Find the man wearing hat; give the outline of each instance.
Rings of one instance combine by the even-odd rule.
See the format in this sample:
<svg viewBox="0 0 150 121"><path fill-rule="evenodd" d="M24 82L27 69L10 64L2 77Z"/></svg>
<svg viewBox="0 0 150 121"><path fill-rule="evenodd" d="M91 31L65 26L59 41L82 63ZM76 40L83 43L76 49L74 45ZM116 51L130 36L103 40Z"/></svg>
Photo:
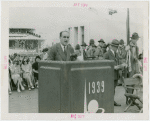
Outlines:
<svg viewBox="0 0 150 121"><path fill-rule="evenodd" d="M92 49L92 45L94 45L94 43L95 43L93 39L90 39L89 45L87 49L87 56L89 57L93 56L91 54Z"/></svg>
<svg viewBox="0 0 150 121"><path fill-rule="evenodd" d="M105 43L103 39L101 39L97 42L99 42L99 46L102 48L104 46L104 42Z"/></svg>
<svg viewBox="0 0 150 121"><path fill-rule="evenodd" d="M101 39L97 42L99 42L99 44L97 48L94 56L100 58L98 59L103 59L103 49L104 43L105 43L103 39Z"/></svg>
<svg viewBox="0 0 150 121"><path fill-rule="evenodd" d="M86 60L87 59L86 46L87 46L85 42L83 42L81 46L82 47L83 55L83 59Z"/></svg>
<svg viewBox="0 0 150 121"><path fill-rule="evenodd" d="M111 42L110 47L110 48L104 55L104 59L110 60L114 60L115 61L114 72L114 92L115 94L115 89L117 85L118 81L118 71L121 67L121 65L119 65L119 60L118 56L116 52L118 48L119 44L119 41L116 39L115 39ZM114 105L117 106L121 106L121 105L117 103L114 101Z"/></svg>
<svg viewBox="0 0 150 121"><path fill-rule="evenodd" d="M139 50L139 49L137 45L137 41L138 41L140 37L139 37L138 33L134 32L132 35L129 45L129 50L127 51L127 55L128 61L127 59L128 65L131 65L131 67L129 67L130 71L129 69L130 74L129 72L129 77L131 77L135 74L138 73L138 69L139 71L138 66L138 58L139 52L138 54ZM131 54L130 58L129 56L129 51Z"/></svg>
<svg viewBox="0 0 150 121"><path fill-rule="evenodd" d="M107 46L104 42L103 48L102 46L103 54L106 53Z"/></svg>
<svg viewBox="0 0 150 121"><path fill-rule="evenodd" d="M117 52L119 59L119 63L121 64L126 63L126 57L127 53L125 49L124 42L125 41L121 39L119 43L118 51ZM121 80L123 76L124 77L126 78L127 76L127 71L126 66L123 70L119 70L119 74L120 78L118 82L118 85L121 86L122 82Z"/></svg>

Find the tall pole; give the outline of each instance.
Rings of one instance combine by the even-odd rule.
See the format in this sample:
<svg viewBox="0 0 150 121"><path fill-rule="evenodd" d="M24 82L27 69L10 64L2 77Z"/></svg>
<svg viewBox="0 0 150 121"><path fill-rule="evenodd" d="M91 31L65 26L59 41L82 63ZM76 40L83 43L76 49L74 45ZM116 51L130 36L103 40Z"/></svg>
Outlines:
<svg viewBox="0 0 150 121"><path fill-rule="evenodd" d="M130 37L130 28L129 24L130 26L129 19L129 8L127 8L127 18L126 22L127 34L127 45L129 45Z"/></svg>

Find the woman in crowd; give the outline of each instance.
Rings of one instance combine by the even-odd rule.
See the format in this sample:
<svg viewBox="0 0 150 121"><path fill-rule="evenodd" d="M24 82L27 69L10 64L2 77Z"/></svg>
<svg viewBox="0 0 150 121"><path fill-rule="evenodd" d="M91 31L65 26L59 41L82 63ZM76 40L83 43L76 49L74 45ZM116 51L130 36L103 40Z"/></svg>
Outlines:
<svg viewBox="0 0 150 121"><path fill-rule="evenodd" d="M33 68L34 78L36 78L36 84L35 84L37 87L38 89L38 63L41 59L41 57L40 56L36 56L35 61L35 63L33 63L32 68Z"/></svg>
<svg viewBox="0 0 150 121"><path fill-rule="evenodd" d="M34 89L34 86L33 86L31 78L32 74L32 68L30 64L29 63L29 59L24 58L22 63L23 77L27 82L29 90L31 90L31 88Z"/></svg>
<svg viewBox="0 0 150 121"><path fill-rule="evenodd" d="M10 68L11 72L11 76L15 85L17 86L17 91L20 92L21 92L20 89L20 87L23 91L24 89L24 88L21 82L22 82L22 77L21 79L20 75L22 72L20 68L19 61L15 60L14 59L13 64Z"/></svg>
<svg viewBox="0 0 150 121"><path fill-rule="evenodd" d="M48 48L45 48L41 51L43 52L42 55L42 60L46 60L48 55L47 56Z"/></svg>
<svg viewBox="0 0 150 121"><path fill-rule="evenodd" d="M80 45L78 43L75 47L75 52L77 55L78 56L82 55L81 54Z"/></svg>

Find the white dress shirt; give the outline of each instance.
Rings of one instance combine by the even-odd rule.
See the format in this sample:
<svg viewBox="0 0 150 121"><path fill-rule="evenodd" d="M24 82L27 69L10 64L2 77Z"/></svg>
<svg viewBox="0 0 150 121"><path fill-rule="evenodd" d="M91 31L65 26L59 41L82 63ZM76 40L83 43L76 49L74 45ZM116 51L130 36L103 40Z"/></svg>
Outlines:
<svg viewBox="0 0 150 121"><path fill-rule="evenodd" d="M110 49L114 55L115 57L115 54L113 50L111 49Z"/></svg>
<svg viewBox="0 0 150 121"><path fill-rule="evenodd" d="M64 44L63 46L60 42L63 52L64 52ZM65 48L65 50L67 46L66 44Z"/></svg>

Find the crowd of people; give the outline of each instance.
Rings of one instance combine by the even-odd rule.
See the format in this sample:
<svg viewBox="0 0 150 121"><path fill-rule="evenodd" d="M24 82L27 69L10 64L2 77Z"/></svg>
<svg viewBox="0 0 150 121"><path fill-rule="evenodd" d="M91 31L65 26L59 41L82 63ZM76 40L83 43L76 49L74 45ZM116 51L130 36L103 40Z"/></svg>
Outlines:
<svg viewBox="0 0 150 121"><path fill-rule="evenodd" d="M94 39L90 39L89 44L88 46L84 41L81 45L77 44L74 49L69 43L70 33L67 31L61 31L59 37L61 42L57 43L50 48L47 53L47 60L52 61L82 61L93 60L91 61L98 60L112 60L115 62L114 69L114 95L115 93L115 89L118 84L118 86L122 85L123 81L123 78L127 78L136 77L133 75L138 74L140 77L143 73L143 53L139 54L139 48L137 45L137 41L138 41L140 37L139 37L138 33L134 32L132 35L132 36L128 45L125 45L124 41L122 38L120 41L116 39L114 39L109 43L106 44L104 40L102 39L99 40L99 45L96 46L95 43ZM121 105L117 103L114 100L114 105L117 106L121 106ZM133 93L133 90L131 90L131 93Z"/></svg>
<svg viewBox="0 0 150 121"><path fill-rule="evenodd" d="M27 55L25 56L23 56L19 54L15 53L11 55L9 55L9 83L8 83L9 88L8 90L10 95L12 93L12 89L16 87L18 92L24 91L26 88L24 87L27 87L29 91L30 90L31 90L35 88L38 88L38 62L41 60L45 60L47 58L46 55L46 51L48 51L48 48L44 48L42 52L42 54L38 55L35 57L31 57Z"/></svg>
<svg viewBox="0 0 150 121"><path fill-rule="evenodd" d="M35 59L35 63L33 60L26 56L22 57L18 54L15 54L11 57L10 55L9 62L10 66L9 67L9 82L13 81L13 82L17 88L18 93L24 90L25 90L24 86L27 86L29 90L33 89L37 87L38 89L38 63L42 58L42 60L53 61L82 61L93 60L91 61L98 60L114 60L115 64L114 69L114 92L117 85L119 86L122 85L122 77L126 78L130 78L131 77L135 74L143 74L143 53L139 54L139 49L137 45L137 42L140 38L137 32L133 33L130 41L128 45L125 45L124 41L122 38L120 41L116 39L113 39L111 43L106 44L104 40L102 39L99 40L99 45L95 45L95 43L94 39L90 39L89 44L88 46L84 41L81 45L77 44L74 49L69 43L69 39L70 35L68 31L64 31L60 32L60 33L60 42L52 46L53 47L43 49L43 53L42 56L36 56ZM9 83L9 91L11 94L11 89L10 87L11 83ZM119 106L121 105L115 102L114 103L115 106Z"/></svg>

